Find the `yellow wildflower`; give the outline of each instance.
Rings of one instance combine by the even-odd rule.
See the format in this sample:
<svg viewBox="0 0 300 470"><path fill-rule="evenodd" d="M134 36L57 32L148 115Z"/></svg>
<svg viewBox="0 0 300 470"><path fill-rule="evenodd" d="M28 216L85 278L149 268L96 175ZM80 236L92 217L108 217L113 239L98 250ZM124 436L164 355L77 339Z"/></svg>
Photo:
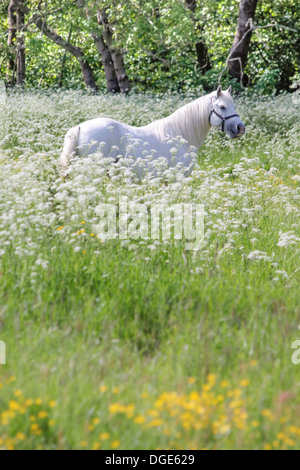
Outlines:
<svg viewBox="0 0 300 470"><path fill-rule="evenodd" d="M114 449L119 447L120 445L120 441L118 440L116 440L111 443L111 448L112 448Z"/></svg>

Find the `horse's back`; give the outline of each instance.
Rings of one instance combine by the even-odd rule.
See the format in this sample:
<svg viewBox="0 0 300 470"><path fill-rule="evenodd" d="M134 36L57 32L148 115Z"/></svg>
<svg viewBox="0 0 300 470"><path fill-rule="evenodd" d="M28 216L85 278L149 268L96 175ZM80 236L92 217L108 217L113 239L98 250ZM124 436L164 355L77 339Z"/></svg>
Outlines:
<svg viewBox="0 0 300 470"><path fill-rule="evenodd" d="M142 158L156 159L162 157L167 158L172 167L175 164L180 163L185 167L189 166L191 161L190 157L187 153L188 149L188 145L174 141L167 131L166 136L161 129L162 119L148 125L140 127L131 126L119 122L109 118L96 118L82 123L76 127L78 137L76 150L79 156L82 157L94 154L99 154L105 158L109 157L115 160L121 157L131 156L135 159ZM173 151L174 147L176 147L175 156Z"/></svg>
<svg viewBox="0 0 300 470"><path fill-rule="evenodd" d="M94 153L100 150L105 156L109 156L112 146L118 146L122 132L121 133L120 123L110 118L98 118L86 121L79 125L80 130L77 148L79 156L83 156Z"/></svg>
<svg viewBox="0 0 300 470"><path fill-rule="evenodd" d="M100 151L106 157L110 157L115 158L119 155L126 154L128 146L131 148L131 152L135 153L140 157L145 144L153 145L156 149L160 142L149 126L141 127L137 127L124 124L109 118L96 118L82 123L79 127L80 129L78 143L78 155L85 156ZM135 141L135 152L132 145ZM141 144L136 147L138 140Z"/></svg>

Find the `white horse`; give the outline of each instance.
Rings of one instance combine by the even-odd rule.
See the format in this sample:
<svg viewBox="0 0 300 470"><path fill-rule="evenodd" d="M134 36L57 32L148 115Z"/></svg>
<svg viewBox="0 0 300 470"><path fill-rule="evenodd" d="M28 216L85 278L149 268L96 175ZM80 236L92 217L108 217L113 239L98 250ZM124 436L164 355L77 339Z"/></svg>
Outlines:
<svg viewBox="0 0 300 470"><path fill-rule="evenodd" d="M87 121L69 130L66 135L62 154L60 158L60 163L63 168L67 168L71 156L76 154L82 157L100 152L102 158L110 157L112 162L117 162L121 158L132 157L136 160L149 158L149 154L155 160L161 157L165 157L171 166L176 166L181 163L184 168L190 168L191 164L190 152L193 147L199 150L212 126L220 129L232 138L240 137L245 133L245 127L235 110L234 104L231 94L231 87L225 91L219 86L217 91L202 97L180 108L168 117L155 121L145 126L139 127L134 127L106 118L98 118Z"/></svg>

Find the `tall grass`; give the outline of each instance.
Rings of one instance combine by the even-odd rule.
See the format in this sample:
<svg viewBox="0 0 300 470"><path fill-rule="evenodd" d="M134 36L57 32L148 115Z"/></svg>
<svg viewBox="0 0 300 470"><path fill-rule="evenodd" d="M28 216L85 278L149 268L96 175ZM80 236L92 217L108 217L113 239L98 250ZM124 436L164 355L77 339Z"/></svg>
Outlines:
<svg viewBox="0 0 300 470"><path fill-rule="evenodd" d="M292 344L300 335L299 279L300 228L299 109L288 95L272 98L240 98L237 103L238 112L246 124L246 136L238 141L231 141L213 130L199 153L197 166L189 178L169 171L141 180L118 164L108 175L105 164L95 157L75 161L66 180L60 173L57 162L65 133L72 125L97 116L109 116L132 125L143 125L169 114L193 97L167 95L160 98L145 95L117 96L89 96L81 92L47 93L10 93L0 115L0 338L7 346L7 365L0 365L0 448L90 448L153 449L300 448L299 395L300 366L292 364ZM157 202L197 202L205 205L205 245L198 254L186 251L184 241L123 240L103 241L94 236L97 219L95 209L100 202L117 203L121 195L148 205Z"/></svg>

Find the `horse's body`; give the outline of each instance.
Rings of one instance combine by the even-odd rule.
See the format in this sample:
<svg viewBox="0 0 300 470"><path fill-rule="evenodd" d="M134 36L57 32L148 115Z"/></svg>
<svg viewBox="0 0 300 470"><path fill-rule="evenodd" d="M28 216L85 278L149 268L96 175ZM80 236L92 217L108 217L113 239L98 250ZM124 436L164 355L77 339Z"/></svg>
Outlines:
<svg viewBox="0 0 300 470"><path fill-rule="evenodd" d="M218 91L200 98L180 108L171 115L142 127L134 127L106 118L99 118L87 121L69 130L66 136L63 151L60 160L62 167L67 167L71 155L76 153L81 157L98 153L105 158L112 158L114 162L121 158L132 157L136 160L162 157L167 158L169 164L173 166L180 164L187 168L191 165L190 151L193 146L198 150L204 141L212 125L221 129L232 137L237 137L244 133L244 126L237 114L233 114L235 110L230 91L222 92L219 86ZM220 113L225 108L228 113ZM230 120L232 125L226 123Z"/></svg>

